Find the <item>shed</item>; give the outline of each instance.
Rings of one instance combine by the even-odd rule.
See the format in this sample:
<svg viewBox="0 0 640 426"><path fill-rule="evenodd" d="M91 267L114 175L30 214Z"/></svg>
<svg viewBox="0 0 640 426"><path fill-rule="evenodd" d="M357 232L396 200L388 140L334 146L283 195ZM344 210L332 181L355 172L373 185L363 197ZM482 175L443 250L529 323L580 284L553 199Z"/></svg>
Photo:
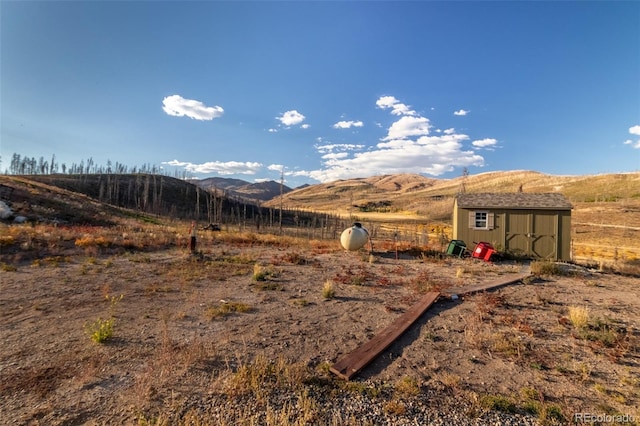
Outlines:
<svg viewBox="0 0 640 426"><path fill-rule="evenodd" d="M453 240L463 240L469 247L474 242L489 242L499 251L533 258L566 261L571 260L571 215L572 205L566 197L559 193L519 193L464 193L457 196L454 203L453 222Z"/></svg>

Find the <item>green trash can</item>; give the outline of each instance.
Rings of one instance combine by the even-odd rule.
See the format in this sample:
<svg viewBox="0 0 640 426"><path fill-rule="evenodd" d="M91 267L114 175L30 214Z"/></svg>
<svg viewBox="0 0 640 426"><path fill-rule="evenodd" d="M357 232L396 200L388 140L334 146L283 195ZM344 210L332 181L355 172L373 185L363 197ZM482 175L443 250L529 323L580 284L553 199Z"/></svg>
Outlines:
<svg viewBox="0 0 640 426"><path fill-rule="evenodd" d="M447 254L454 256L461 257L462 257L465 252L466 248L466 245L464 241L460 240L452 240L449 244L448 248L447 249Z"/></svg>

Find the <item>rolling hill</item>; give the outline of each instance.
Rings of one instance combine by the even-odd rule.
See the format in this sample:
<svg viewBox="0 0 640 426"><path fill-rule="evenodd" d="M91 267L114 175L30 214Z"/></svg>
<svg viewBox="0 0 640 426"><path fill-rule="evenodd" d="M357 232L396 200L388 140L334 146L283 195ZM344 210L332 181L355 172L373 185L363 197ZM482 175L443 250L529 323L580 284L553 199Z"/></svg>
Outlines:
<svg viewBox="0 0 640 426"><path fill-rule="evenodd" d="M283 195L293 190L286 185L282 185L274 180L255 183L251 183L240 179L225 178L217 177L212 177L199 180L196 179L190 180L190 182L204 189L212 191L216 189L227 194L227 196L244 199L248 201L259 202L266 201L280 196L282 190Z"/></svg>
<svg viewBox="0 0 640 426"><path fill-rule="evenodd" d="M549 175L533 171L503 171L485 173L449 179L434 179L411 174L386 175L360 179L353 179L313 185L291 191L284 196L284 203L287 207L323 211L340 212L344 214L356 214L366 217L368 213L383 213L399 215L408 219L415 218L436 220L450 217L453 199L458 192L561 192L574 203L622 200L640 200L640 172L631 173L578 176L561 176ZM270 200L264 206L275 206L280 200Z"/></svg>

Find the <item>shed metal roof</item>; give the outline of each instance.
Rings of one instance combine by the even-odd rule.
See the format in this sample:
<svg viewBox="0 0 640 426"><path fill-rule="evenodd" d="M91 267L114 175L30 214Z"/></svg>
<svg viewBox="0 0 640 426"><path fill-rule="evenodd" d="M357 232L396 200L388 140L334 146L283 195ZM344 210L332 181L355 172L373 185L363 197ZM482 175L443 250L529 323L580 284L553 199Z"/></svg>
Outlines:
<svg viewBox="0 0 640 426"><path fill-rule="evenodd" d="M519 193L468 193L460 194L456 197L458 206L462 208L494 208L517 209L566 210L571 210L572 206L568 199L562 194L558 193Z"/></svg>

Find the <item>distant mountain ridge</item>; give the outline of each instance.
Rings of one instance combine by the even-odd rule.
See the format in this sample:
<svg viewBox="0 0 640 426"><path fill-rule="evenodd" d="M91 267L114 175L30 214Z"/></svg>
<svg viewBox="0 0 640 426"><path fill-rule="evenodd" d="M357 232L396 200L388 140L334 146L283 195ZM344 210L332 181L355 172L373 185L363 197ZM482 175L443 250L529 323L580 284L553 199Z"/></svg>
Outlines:
<svg viewBox="0 0 640 426"><path fill-rule="evenodd" d="M284 205L289 208L298 208L324 212L359 213L372 211L444 218L450 216L453 199L459 192L561 192L573 202L603 201L640 198L640 172L568 176L550 175L534 171L516 170L489 172L447 179L428 178L417 174L403 174L385 175L336 181L311 185L288 192L283 198ZM278 200L264 202L265 206L277 207Z"/></svg>
<svg viewBox="0 0 640 426"><path fill-rule="evenodd" d="M190 180L201 188L212 190L215 188L221 191L226 191L227 195L252 201L262 202L273 199L280 196L281 192L281 184L272 180L255 183L251 183L240 179L217 177L210 177L210 178ZM282 195L292 191L292 188L282 184Z"/></svg>

